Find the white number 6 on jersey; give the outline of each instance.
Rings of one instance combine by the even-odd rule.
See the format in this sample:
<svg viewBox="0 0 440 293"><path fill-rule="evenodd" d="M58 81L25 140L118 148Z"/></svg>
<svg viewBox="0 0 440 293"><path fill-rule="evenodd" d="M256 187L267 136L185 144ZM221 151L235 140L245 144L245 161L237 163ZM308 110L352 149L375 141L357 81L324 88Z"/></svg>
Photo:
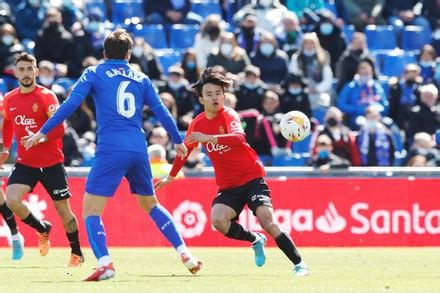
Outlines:
<svg viewBox="0 0 440 293"><path fill-rule="evenodd" d="M133 94L125 91L130 83L130 81L124 81L122 82L121 82L118 88L117 97L117 109L119 114L127 118L131 118L135 113L136 110L135 105L135 98Z"/></svg>

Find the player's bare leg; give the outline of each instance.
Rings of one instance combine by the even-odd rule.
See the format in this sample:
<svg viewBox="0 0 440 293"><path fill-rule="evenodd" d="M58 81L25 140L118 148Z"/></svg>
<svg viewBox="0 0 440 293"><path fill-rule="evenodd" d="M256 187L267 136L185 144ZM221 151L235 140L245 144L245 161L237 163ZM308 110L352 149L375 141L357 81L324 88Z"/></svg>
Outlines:
<svg viewBox="0 0 440 293"><path fill-rule="evenodd" d="M71 254L70 259L68 263L68 267L79 267L84 261L84 257L80 245L78 231L78 223L76 218L71 209L69 199L53 201L54 206L57 212L62 220L63 224L69 243L71 247Z"/></svg>
<svg viewBox="0 0 440 293"><path fill-rule="evenodd" d="M50 246L49 238L49 234L51 230L51 224L47 221L42 221L36 218L22 202L23 195L27 193L31 190L30 186L22 184L12 184L7 187L6 192L6 202L9 208L25 223L36 230L39 242L39 247L40 255L44 256L48 253Z"/></svg>
<svg viewBox="0 0 440 293"><path fill-rule="evenodd" d="M161 232L173 246L176 250L180 257L182 262L192 274L196 274L202 267L202 262L196 258L192 256L184 241L182 237L178 231L176 226L174 220L169 212L162 206L158 203L157 198L153 195L146 196L144 195L136 195L139 204L144 211L149 214L152 219Z"/></svg>
<svg viewBox="0 0 440 293"><path fill-rule="evenodd" d="M83 281L100 281L112 278L115 276L115 270L107 249L106 236L103 223L101 218L108 199L108 197L93 195L86 192L84 196L83 205L83 218L85 223L89 242L94 254L98 261L98 268Z"/></svg>
<svg viewBox="0 0 440 293"><path fill-rule="evenodd" d="M231 220L236 218L237 214L235 210L228 206L220 203L216 203L213 207L211 211L211 222L215 229L227 237L232 239L248 241L252 243L252 247L255 253L255 262L258 267L263 266L266 258L264 252L264 246L266 242L266 238L264 235L257 232L250 231L246 229L238 223Z"/></svg>
<svg viewBox="0 0 440 293"><path fill-rule="evenodd" d="M12 260L19 260L22 258L24 251L24 237L19 233L17 225L13 213L10 209L6 204L5 195L0 183L0 212L2 215L11 232L11 245L13 250L12 253Z"/></svg>
<svg viewBox="0 0 440 293"><path fill-rule="evenodd" d="M282 232L278 224L274 221L273 210L271 207L265 206L259 206L256 211L256 215L258 219L260 224L265 231L274 238L278 246L292 262L294 265L294 272L295 276L304 276L309 275L309 270L303 261L294 243L290 237L286 234Z"/></svg>

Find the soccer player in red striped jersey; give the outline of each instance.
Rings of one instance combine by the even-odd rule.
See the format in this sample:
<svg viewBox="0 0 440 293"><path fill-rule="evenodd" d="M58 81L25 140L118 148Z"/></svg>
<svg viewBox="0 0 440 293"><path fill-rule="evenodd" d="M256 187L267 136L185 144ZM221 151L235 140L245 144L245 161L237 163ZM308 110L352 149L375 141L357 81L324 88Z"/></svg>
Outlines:
<svg viewBox="0 0 440 293"><path fill-rule="evenodd" d="M224 74L214 71L210 68L206 68L197 83L192 86L198 94L200 103L204 106L204 111L195 118L189 126L185 140L185 144L188 149L188 156L195 147L200 143L204 146L215 170L215 177L219 191L212 204L211 217L211 222L216 229L228 238L251 242L255 253L255 262L258 267L264 265L266 259L264 249L266 242L266 237L261 233L249 231L236 221L246 204L258 219L261 226L268 234L274 238L277 245L293 263L294 267L293 271L295 276L305 276L309 274L309 270L303 261L297 249L289 236L281 231L279 226L274 220L272 204L269 187L263 178L265 174L263 166L254 150L247 144L244 131L237 113L232 109L224 106L225 92L231 85L231 81ZM186 161L186 158L176 158L171 171L168 177L155 183L155 188L159 189L171 183Z"/></svg>
<svg viewBox="0 0 440 293"><path fill-rule="evenodd" d="M80 266L84 260L79 241L77 220L71 209L69 201L70 195L65 169L63 165L64 157L62 151L62 138L64 134L64 126L61 125L48 134L44 141L39 141L36 147L26 150L22 144L29 136L40 129L58 107L58 101L56 95L50 90L36 84L36 78L38 74L35 57L25 52L17 56L15 63L15 74L19 82L19 87L6 94L4 98L3 149L0 161L0 165L4 163L8 157L14 133L18 144L16 162L9 176L6 192L6 198L7 206L25 223L37 231L40 253L43 257L48 253L50 245L49 236L52 227L49 222L38 219L22 202L22 198L26 193L31 192L39 181L52 198L55 207L62 220L71 248L71 255L67 266L74 267Z"/></svg>

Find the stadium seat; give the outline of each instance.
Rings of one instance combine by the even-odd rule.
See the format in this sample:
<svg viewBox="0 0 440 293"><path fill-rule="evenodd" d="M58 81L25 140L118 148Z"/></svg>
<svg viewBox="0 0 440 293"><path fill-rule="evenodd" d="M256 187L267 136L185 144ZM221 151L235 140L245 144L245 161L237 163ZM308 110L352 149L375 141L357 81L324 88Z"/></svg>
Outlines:
<svg viewBox="0 0 440 293"><path fill-rule="evenodd" d="M161 25L137 25L133 31L133 35L136 37L141 37L149 44L154 48L157 49L169 48L168 47L166 36L166 32L163 26Z"/></svg>
<svg viewBox="0 0 440 293"><path fill-rule="evenodd" d="M403 32L402 33L402 44L401 46L403 50L410 50L408 51L420 50L425 44L429 44L431 42L431 38L428 32L421 27L419 26L406 26Z"/></svg>
<svg viewBox="0 0 440 293"><path fill-rule="evenodd" d="M194 43L195 36L199 30L199 26L195 25L182 25L178 24L180 25L174 25L170 27L170 32L169 36L170 40L170 47L174 49L186 49L192 47Z"/></svg>
<svg viewBox="0 0 440 293"><path fill-rule="evenodd" d="M105 4L104 0L86 0L84 4L85 6L86 15L89 15L90 12L95 10L99 10L100 12L104 17L104 19L108 19L107 10L106 4Z"/></svg>
<svg viewBox="0 0 440 293"><path fill-rule="evenodd" d="M156 50L156 52L159 58L161 64L164 70L164 74L168 76L168 68L173 65L181 61L181 57L182 53L180 51L171 49L163 49L161 50Z"/></svg>
<svg viewBox="0 0 440 293"><path fill-rule="evenodd" d="M112 22L116 24L124 24L127 19L138 18L142 21L145 19L144 10L144 5L142 0L112 0Z"/></svg>
<svg viewBox="0 0 440 293"><path fill-rule="evenodd" d="M335 1L333 0L328 0L326 1L325 2L325 9L326 9L332 12L332 14L336 17L338 17L339 16L337 11L337 7Z"/></svg>
<svg viewBox="0 0 440 293"><path fill-rule="evenodd" d="M292 143L291 147L293 152L296 153L308 153L310 150L310 146L312 135L308 135L306 138L301 141Z"/></svg>
<svg viewBox="0 0 440 293"><path fill-rule="evenodd" d="M397 42L395 33L392 26L382 26L368 25L365 29L365 36L366 34L368 48L371 50L376 50L387 49L389 50L397 48Z"/></svg>
<svg viewBox="0 0 440 293"><path fill-rule="evenodd" d="M219 1L217 0L210 0L212 1L206 0L197 0L192 2L192 4L191 11L199 15L204 18L211 14L223 15L222 14L221 7Z"/></svg>
<svg viewBox="0 0 440 293"><path fill-rule="evenodd" d="M416 63L416 58L414 54L410 52L403 53L399 51L398 51L384 56L383 61L383 63L382 74L389 77L392 76L397 76L399 77L403 73L405 65L411 63Z"/></svg>
<svg viewBox="0 0 440 293"><path fill-rule="evenodd" d="M354 26L352 25L344 25L343 30L344 36L344 40L345 40L347 44L351 43L353 35L354 32L356 31Z"/></svg>

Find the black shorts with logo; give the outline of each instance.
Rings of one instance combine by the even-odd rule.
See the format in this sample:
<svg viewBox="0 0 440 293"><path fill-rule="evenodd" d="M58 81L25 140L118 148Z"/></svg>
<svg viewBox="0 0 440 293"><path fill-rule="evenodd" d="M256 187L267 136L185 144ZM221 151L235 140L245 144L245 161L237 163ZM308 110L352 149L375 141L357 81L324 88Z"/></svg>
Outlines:
<svg viewBox="0 0 440 293"><path fill-rule="evenodd" d="M16 184L22 184L30 186L31 192L39 181L54 201L67 199L71 197L69 190L66 172L62 163L43 168L34 168L18 163L16 163L10 173L7 185Z"/></svg>
<svg viewBox="0 0 440 293"><path fill-rule="evenodd" d="M236 211L237 217L232 220L236 221L246 204L255 216L256 215L256 211L259 206L265 206L272 207L272 204L270 194L270 190L267 184L263 178L257 178L241 186L235 188L223 190L219 191L219 192L212 202L212 207L216 204L222 204L226 205L230 207Z"/></svg>

